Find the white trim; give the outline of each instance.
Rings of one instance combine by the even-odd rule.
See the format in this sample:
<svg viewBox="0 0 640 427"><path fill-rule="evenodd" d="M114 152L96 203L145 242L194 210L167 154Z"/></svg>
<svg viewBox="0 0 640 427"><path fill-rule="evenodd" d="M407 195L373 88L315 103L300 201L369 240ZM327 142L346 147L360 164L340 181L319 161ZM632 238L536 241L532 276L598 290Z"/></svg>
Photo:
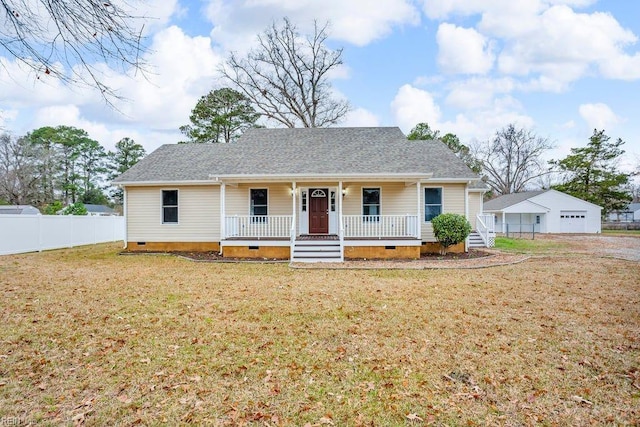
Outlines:
<svg viewBox="0 0 640 427"><path fill-rule="evenodd" d="M344 242L344 246L366 247L377 246L421 246L422 243L420 239L407 239L403 240L385 239L372 239L368 240L360 239L351 239L345 238Z"/></svg>
<svg viewBox="0 0 640 427"><path fill-rule="evenodd" d="M221 248L223 246L227 247L232 246L241 246L239 247L248 246L253 246L272 247L274 246L279 247L283 247L290 246L290 241L287 237L287 239L277 240L242 240L238 239L228 240L221 240L220 243Z"/></svg>
<svg viewBox="0 0 640 427"><path fill-rule="evenodd" d="M132 181L115 183L111 181L111 185L117 186L123 188L128 186L132 187L143 186L155 186L159 187L168 186L176 186L209 185L220 185L220 182L213 181L209 180L208 181L198 180L186 180L184 181L142 181L138 182Z"/></svg>
<svg viewBox="0 0 640 427"><path fill-rule="evenodd" d="M161 211L160 213L161 225L175 226L180 224L180 199L181 199L178 188L160 188L160 205ZM177 203L176 207L177 211L177 222L164 222L164 207L165 207L163 199L163 191L177 191Z"/></svg>
<svg viewBox="0 0 640 427"><path fill-rule="evenodd" d="M124 230L124 244L123 248L127 250L128 244L128 211L127 196L127 192L126 188L123 188L123 215L125 219Z"/></svg>
<svg viewBox="0 0 640 427"><path fill-rule="evenodd" d="M225 222L226 212L226 184L222 183L220 187L220 240L224 240L226 233L226 226Z"/></svg>
<svg viewBox="0 0 640 427"><path fill-rule="evenodd" d="M400 178L405 178L401 180L430 179L434 173L387 173L383 176L379 173L334 173L332 174L277 174L271 175L249 174L240 174L218 175L210 174L209 178L214 182L225 180L236 180L243 182L254 180L268 181L273 180L284 180L290 182L294 179L297 181L312 180L323 182L330 180L339 180L347 177L349 181L353 181L360 178L369 180L373 179L377 181L387 181L391 180L396 181ZM457 181L464 182L468 182L470 178L454 179ZM449 182L454 180L445 180Z"/></svg>

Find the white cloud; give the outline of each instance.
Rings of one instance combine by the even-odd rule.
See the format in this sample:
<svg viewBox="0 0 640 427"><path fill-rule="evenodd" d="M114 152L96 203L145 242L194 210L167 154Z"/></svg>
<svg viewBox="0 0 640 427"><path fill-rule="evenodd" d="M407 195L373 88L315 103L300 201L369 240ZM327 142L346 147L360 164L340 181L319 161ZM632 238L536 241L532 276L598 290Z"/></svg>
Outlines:
<svg viewBox="0 0 640 427"><path fill-rule="evenodd" d="M235 1L210 0L205 12L209 19L215 26L211 33L212 38L226 49L243 51L253 44L256 36L275 20L287 17L303 32L311 32L314 19L320 24L329 21L331 25L329 33L332 39L343 41L359 46L366 45L389 34L396 27L404 25L417 25L419 21L419 13L409 0L378 0L373 7L368 0L327 0L320 2L316 0L269 0Z"/></svg>
<svg viewBox="0 0 640 427"><path fill-rule="evenodd" d="M463 81L452 83L450 91L446 99L447 104L459 109L464 110L487 108L491 106L495 98L496 94L508 94L516 88L514 80L510 78L493 79L489 78L472 78Z"/></svg>
<svg viewBox="0 0 640 427"><path fill-rule="evenodd" d="M380 126L380 121L378 117L373 113L364 108L359 107L352 110L347 114L344 121L339 125L342 127L375 127Z"/></svg>
<svg viewBox="0 0 640 427"><path fill-rule="evenodd" d="M593 104L583 104L579 106L579 114L591 129L597 129L599 130L608 129L621 122L621 119L613 112L609 106L603 103L595 103Z"/></svg>
<svg viewBox="0 0 640 427"><path fill-rule="evenodd" d="M484 74L490 71L493 65L494 59L489 41L483 35L471 28L466 28L458 27L452 24L444 23L439 26L436 37L439 50L437 60L439 66L443 72L451 74Z"/></svg>
<svg viewBox="0 0 640 427"><path fill-rule="evenodd" d="M404 84L398 91L395 97L391 103L391 111L396 124L407 134L416 124L423 122L429 123L432 128L436 129L441 117L441 112L439 107L430 93L424 90L416 88L408 84Z"/></svg>

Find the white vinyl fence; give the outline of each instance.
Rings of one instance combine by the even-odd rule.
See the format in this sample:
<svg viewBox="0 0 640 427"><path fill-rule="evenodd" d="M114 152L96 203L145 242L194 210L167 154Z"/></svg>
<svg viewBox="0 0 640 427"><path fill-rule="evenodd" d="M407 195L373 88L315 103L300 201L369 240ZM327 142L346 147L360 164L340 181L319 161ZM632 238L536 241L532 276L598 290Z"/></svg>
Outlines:
<svg viewBox="0 0 640 427"><path fill-rule="evenodd" d="M70 247L114 241L124 240L125 230L125 218L121 216L84 216L62 215L0 215L0 255L13 254Z"/></svg>

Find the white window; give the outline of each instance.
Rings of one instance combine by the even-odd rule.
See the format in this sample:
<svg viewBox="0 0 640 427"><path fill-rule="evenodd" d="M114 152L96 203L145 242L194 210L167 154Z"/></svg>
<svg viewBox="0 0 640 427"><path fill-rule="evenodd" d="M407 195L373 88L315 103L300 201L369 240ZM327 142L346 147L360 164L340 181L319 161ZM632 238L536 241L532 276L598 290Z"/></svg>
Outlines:
<svg viewBox="0 0 640 427"><path fill-rule="evenodd" d="M178 224L178 190L162 190L162 224Z"/></svg>

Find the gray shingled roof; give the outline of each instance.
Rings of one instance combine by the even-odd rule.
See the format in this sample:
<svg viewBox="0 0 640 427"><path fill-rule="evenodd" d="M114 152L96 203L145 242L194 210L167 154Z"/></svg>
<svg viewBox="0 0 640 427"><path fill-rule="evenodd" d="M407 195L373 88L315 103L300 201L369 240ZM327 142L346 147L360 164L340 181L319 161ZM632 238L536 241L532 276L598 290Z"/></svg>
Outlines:
<svg viewBox="0 0 640 427"><path fill-rule="evenodd" d="M488 211L498 211L514 205L521 202L529 199L540 194L544 193L549 190L544 190L540 191L531 191L518 193L514 193L501 196L486 202L483 205L483 210Z"/></svg>
<svg viewBox="0 0 640 427"><path fill-rule="evenodd" d="M408 141L399 128L342 128L250 129L234 144L179 144L163 145L116 179L113 183L204 181L212 177L239 176L273 176L294 175L317 176L343 174L381 175L406 174L426 175L433 172L433 178L446 179L479 179L474 173L440 141Z"/></svg>

